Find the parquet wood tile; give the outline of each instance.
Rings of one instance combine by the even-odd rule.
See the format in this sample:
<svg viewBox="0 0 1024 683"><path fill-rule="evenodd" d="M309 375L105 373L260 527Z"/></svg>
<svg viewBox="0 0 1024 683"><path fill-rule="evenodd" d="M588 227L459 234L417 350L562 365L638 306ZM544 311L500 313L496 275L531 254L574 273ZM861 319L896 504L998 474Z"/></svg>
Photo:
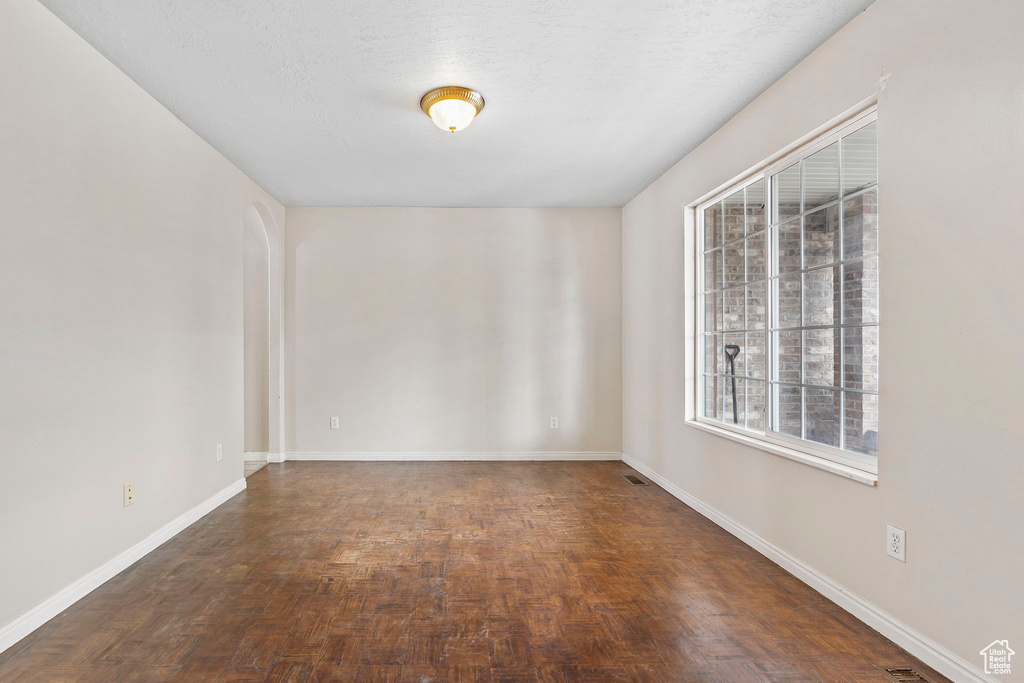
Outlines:
<svg viewBox="0 0 1024 683"><path fill-rule="evenodd" d="M0 656L0 681L308 681L601 682L887 681L877 666L912 666L933 682L946 680L751 549L656 486L633 486L620 475L633 470L615 462L505 463L275 463L252 475L245 490Z"/></svg>

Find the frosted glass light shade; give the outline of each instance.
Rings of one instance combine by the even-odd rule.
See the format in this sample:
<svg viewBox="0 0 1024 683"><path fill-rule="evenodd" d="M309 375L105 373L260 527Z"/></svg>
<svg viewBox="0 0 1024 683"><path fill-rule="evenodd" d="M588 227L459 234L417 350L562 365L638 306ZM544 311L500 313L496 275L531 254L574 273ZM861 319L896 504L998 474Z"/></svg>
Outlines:
<svg viewBox="0 0 1024 683"><path fill-rule="evenodd" d="M476 115L476 108L467 101L453 99L439 100L430 107L429 114L434 123L442 130L454 132L469 127Z"/></svg>
<svg viewBox="0 0 1024 683"><path fill-rule="evenodd" d="M432 120L438 128L453 133L469 126L477 114L482 110L484 103L482 96L475 91L457 86L447 86L430 91L421 100L421 108Z"/></svg>

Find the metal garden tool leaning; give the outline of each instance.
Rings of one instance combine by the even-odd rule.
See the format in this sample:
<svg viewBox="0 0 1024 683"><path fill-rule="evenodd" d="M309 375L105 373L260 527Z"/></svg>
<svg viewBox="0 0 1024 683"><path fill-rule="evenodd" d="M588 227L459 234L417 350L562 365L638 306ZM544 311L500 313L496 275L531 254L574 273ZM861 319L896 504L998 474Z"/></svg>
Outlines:
<svg viewBox="0 0 1024 683"><path fill-rule="evenodd" d="M740 346L732 344L724 346L724 350L729 366L729 372L731 376L732 405L733 409L734 424L738 424L738 409L736 401L736 378L734 362L740 351Z"/></svg>

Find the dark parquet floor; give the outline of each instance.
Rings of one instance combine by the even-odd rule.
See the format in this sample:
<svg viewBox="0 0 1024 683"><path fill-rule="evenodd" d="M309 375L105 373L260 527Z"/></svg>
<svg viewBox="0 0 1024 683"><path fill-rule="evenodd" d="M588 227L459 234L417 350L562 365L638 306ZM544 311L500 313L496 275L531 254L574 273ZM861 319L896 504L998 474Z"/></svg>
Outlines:
<svg viewBox="0 0 1024 683"><path fill-rule="evenodd" d="M912 666L932 682L945 679L657 486L632 486L621 476L634 471L618 462L499 463L274 463L251 477L245 490L0 656L1 681L557 681L887 681L879 667Z"/></svg>

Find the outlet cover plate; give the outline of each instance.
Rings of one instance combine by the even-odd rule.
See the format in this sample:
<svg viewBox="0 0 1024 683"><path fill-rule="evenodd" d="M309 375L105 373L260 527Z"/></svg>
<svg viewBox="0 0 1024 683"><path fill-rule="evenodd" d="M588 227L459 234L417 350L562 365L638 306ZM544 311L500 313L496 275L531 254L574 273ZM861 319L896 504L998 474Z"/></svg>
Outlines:
<svg viewBox="0 0 1024 683"><path fill-rule="evenodd" d="M902 562L906 562L906 532L901 529L887 524L886 531L886 551L888 555Z"/></svg>

